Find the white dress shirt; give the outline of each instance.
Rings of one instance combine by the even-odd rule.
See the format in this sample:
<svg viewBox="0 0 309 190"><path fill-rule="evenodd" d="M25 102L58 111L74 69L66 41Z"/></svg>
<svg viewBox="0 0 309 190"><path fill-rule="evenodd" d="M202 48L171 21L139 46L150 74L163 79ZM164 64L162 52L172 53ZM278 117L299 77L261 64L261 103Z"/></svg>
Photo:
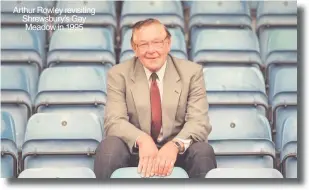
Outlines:
<svg viewBox="0 0 309 190"><path fill-rule="evenodd" d="M163 80L167 64L167 60L162 67L156 73L158 77L156 80L159 90L160 94L161 104L162 106L163 94ZM191 140L189 139L184 139L174 138L184 143L184 151L179 154L183 154L187 149L190 145L191 144ZM145 67L144 66L145 73L149 81L149 90L150 88L152 80L151 77L152 72L148 69ZM163 140L163 130L161 127L161 130L157 140L160 142ZM135 146L136 148L136 143Z"/></svg>

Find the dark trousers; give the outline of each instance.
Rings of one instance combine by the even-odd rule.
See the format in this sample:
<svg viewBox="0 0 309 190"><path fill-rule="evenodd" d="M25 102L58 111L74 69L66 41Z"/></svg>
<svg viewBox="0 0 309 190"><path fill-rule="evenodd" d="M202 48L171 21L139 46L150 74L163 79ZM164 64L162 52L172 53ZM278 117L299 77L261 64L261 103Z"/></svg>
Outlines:
<svg viewBox="0 0 309 190"><path fill-rule="evenodd" d="M97 178L101 179L105 179L110 178L111 174L117 169L125 167L137 167L139 160L138 154L131 154L127 146L124 141L117 137L107 137L101 142L96 151L95 159L94 164L94 171ZM191 145L186 151L183 155L178 154L175 166L183 168L188 174L190 178L205 178L206 173L212 169L217 167L217 165L213 149L208 143L204 142L196 142Z"/></svg>

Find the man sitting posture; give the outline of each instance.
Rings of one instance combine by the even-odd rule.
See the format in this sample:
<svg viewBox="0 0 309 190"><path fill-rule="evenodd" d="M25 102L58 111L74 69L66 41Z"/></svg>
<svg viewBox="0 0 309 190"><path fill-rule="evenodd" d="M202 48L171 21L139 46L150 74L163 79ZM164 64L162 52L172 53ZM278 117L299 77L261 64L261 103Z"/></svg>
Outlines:
<svg viewBox="0 0 309 190"><path fill-rule="evenodd" d="M138 167L138 171L142 177L161 176L170 175L175 165L181 167L188 173L190 178L204 178L207 172L216 167L216 162L213 148L206 142L212 128L209 122L208 113L208 106L202 66L189 61L176 58L169 55L171 47L171 35L166 27L157 20L153 19L148 19L136 23L133 28L131 44L136 56L111 68L108 75L107 103L104 118L105 138L97 148L94 166L96 177L101 179L109 178L116 169L126 167Z"/></svg>

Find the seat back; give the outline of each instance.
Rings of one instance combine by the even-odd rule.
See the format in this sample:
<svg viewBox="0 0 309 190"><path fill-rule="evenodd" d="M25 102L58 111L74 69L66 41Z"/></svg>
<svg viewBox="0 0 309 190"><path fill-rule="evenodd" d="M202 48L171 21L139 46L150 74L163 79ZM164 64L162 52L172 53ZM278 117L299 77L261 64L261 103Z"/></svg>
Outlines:
<svg viewBox="0 0 309 190"><path fill-rule="evenodd" d="M296 27L297 25L297 1L260 1L258 5L256 12L256 28L258 32L259 33L263 32L263 30L267 27L287 27L291 26Z"/></svg>
<svg viewBox="0 0 309 190"><path fill-rule="evenodd" d="M282 139L281 148L282 146L281 151L280 158L282 166L282 171L284 174L286 178L297 178L297 127L298 129L297 120L297 115L293 115L293 116L288 117L285 121L283 125Z"/></svg>
<svg viewBox="0 0 309 190"><path fill-rule="evenodd" d="M95 174L94 173L91 169L84 167L69 167L65 168L37 168L27 169L22 172L21 173L18 177L19 178L96 178Z"/></svg>
<svg viewBox="0 0 309 190"><path fill-rule="evenodd" d="M260 53L258 40L256 35L251 30L229 29L201 29L194 33L191 37L191 45L192 47L190 55L192 60L197 63L203 64L210 63L233 63L256 64L260 66L262 65L260 57Z"/></svg>
<svg viewBox="0 0 309 190"><path fill-rule="evenodd" d="M137 171L137 167L126 167L124 168L120 168L116 170L112 173L111 178L142 178L138 172ZM179 167L174 167L172 172L171 175L164 177L154 176L150 178L189 178L188 175L185 170Z"/></svg>
<svg viewBox="0 0 309 190"><path fill-rule="evenodd" d="M3 178L7 178L16 177L17 175L17 165L18 163L17 158L18 158L16 142L16 133L15 128L14 121L12 117L9 113L1 111L1 116L1 166L1 177Z"/></svg>
<svg viewBox="0 0 309 190"><path fill-rule="evenodd" d="M44 17L48 15L48 13L43 13L43 9L47 8L49 4L47 1L1 1L1 24L4 25L20 25L25 26L25 24L38 24L38 23L34 21L31 20L31 18L36 17ZM42 22L38 22L40 24L44 24L43 20Z"/></svg>
<svg viewBox="0 0 309 190"><path fill-rule="evenodd" d="M267 98L265 88L264 78L260 70L254 67L248 67L244 66L236 67L231 66L227 67L204 67L203 71L204 73L205 84L207 93L208 102L210 106L217 106L242 107L248 107L249 109L253 107L260 111L262 115L266 115L268 107Z"/></svg>
<svg viewBox="0 0 309 190"><path fill-rule="evenodd" d="M246 27L251 29L251 19L249 7L247 1L193 1L190 11L190 15L189 28L191 29L194 27Z"/></svg>
<svg viewBox="0 0 309 190"><path fill-rule="evenodd" d="M111 31L106 28L85 28L82 30L72 30L66 29L62 30L58 30L53 33L50 44L49 49L47 60L47 64L49 67L62 64L63 63L85 63L87 64L96 63L100 65L108 64L112 67L115 63L115 59L114 44Z"/></svg>
<svg viewBox="0 0 309 190"><path fill-rule="evenodd" d="M184 18L182 6L180 1L124 1L122 7L120 22L120 28L122 31L122 37L127 28L131 27L137 22L149 18L155 18L159 20L166 26L174 27L178 27L184 30Z"/></svg>
<svg viewBox="0 0 309 190"><path fill-rule="evenodd" d="M56 18L56 24L60 24L75 23L77 24L82 23L84 27L93 26L99 26L101 27L112 26L114 33L117 26L116 11L115 2L111 1L57 1L56 6L56 8L63 10L64 10L64 12L60 14L56 14L56 17L60 19L58 21ZM65 18L65 15L69 15L69 19L65 19L64 22L61 22L60 17ZM78 17L85 17L85 21L82 22L77 20ZM75 14L77 17L74 17Z"/></svg>
<svg viewBox="0 0 309 190"><path fill-rule="evenodd" d="M27 121L30 116L31 116L32 112L32 100L34 96L31 91L31 87L29 78L22 68L6 67L1 67L1 107L3 111L7 112L11 115L13 119L15 124L16 138L16 142L17 146L20 150L24 137L25 130Z"/></svg>
<svg viewBox="0 0 309 190"><path fill-rule="evenodd" d="M71 113L80 112L84 113L88 112L96 114L103 121L102 114L103 114L107 96L106 90L107 86L106 81L107 73L103 73L94 68L86 67L55 67L45 69L41 75L38 87L38 93L35 102L35 112L64 112Z"/></svg>
<svg viewBox="0 0 309 190"><path fill-rule="evenodd" d="M206 174L205 178L283 178L282 174L276 169L270 168L216 168L211 170Z"/></svg>
<svg viewBox="0 0 309 190"><path fill-rule="evenodd" d="M22 169L32 168L55 167L87 167L93 170L93 156L98 145L102 139L102 131L99 120L92 114L76 114L54 113L37 113L30 118L27 127L22 152Z"/></svg>
<svg viewBox="0 0 309 190"><path fill-rule="evenodd" d="M45 66L46 55L45 54L46 35L45 31L25 30L25 27L1 27L1 63L2 67L6 67L23 68L29 77L31 81L31 91L36 91L36 83L42 70Z"/></svg>
<svg viewBox="0 0 309 190"><path fill-rule="evenodd" d="M274 144L272 141L270 126L268 121L265 116L258 114L256 110L240 109L230 108L226 107L225 109L210 109L209 114L210 123L212 126L212 131L207 139L214 149L216 156L218 168L222 168L231 167L235 168L242 167L250 167L270 168L274 167L275 149Z"/></svg>
<svg viewBox="0 0 309 190"><path fill-rule="evenodd" d="M278 28L273 28L265 31L261 34L260 41L261 55L266 67L268 68L266 75L269 79L269 71L272 67L290 65L297 66L297 28L284 28L276 29Z"/></svg>

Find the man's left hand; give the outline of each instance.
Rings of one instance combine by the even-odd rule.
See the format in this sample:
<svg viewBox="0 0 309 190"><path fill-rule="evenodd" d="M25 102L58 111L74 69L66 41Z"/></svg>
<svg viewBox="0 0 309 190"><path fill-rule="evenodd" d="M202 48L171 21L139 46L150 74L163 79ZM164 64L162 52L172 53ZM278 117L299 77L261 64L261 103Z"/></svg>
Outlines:
<svg viewBox="0 0 309 190"><path fill-rule="evenodd" d="M173 142L168 142L161 148L157 154L155 161L155 164L153 168L153 172L150 172L158 176L166 176L170 175L174 167L174 165L176 161L178 153L179 152L177 147L175 146Z"/></svg>

